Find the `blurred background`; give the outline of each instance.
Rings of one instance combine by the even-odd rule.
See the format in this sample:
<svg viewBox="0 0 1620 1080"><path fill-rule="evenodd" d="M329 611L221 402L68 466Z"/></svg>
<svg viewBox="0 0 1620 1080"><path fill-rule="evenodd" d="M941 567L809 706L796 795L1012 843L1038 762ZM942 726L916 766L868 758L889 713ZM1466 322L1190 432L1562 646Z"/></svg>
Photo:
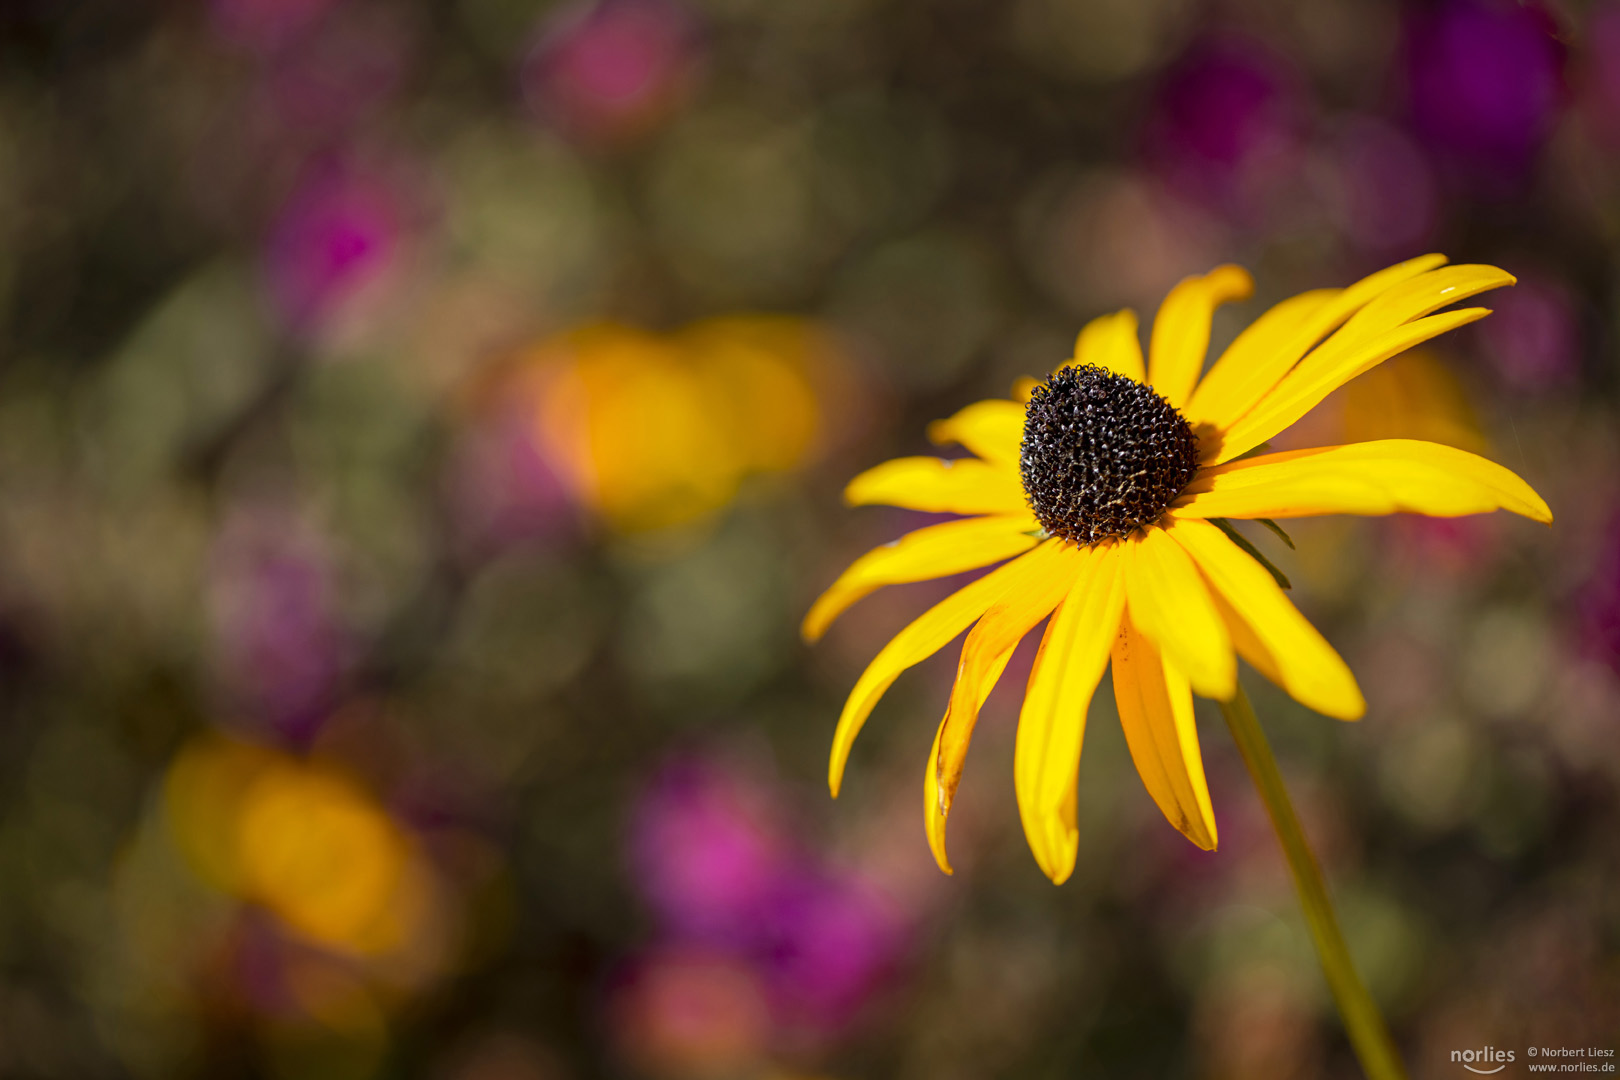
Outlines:
<svg viewBox="0 0 1620 1080"><path fill-rule="evenodd" d="M1408 435L1484 452L1529 479L1558 515L1550 531L1512 517L1301 521L1294 554L1256 536L1362 681L1371 709L1355 726L1313 716L1246 675L1338 896L1349 939L1418 1076L1453 1076L1452 1049L1613 1044L1620 1025L1620 427L1615 424L1620 225L1620 4L1291 0L8 0L0 9L0 1076L483 1080L1355 1076L1278 851L1216 712L1200 713L1222 847L1200 854L1161 819L1130 766L1106 684L1094 704L1081 775L1079 869L1053 889L1025 849L1012 797L1011 748L1022 657L991 701L951 823L955 878L933 868L919 807L923 764L956 662L952 649L901 680L868 726L837 804L825 795L825 754L842 697L879 644L950 586L911 585L865 600L815 651L798 644L797 620L846 562L925 518L840 504L842 482L888 456L925 452L924 423L1065 360L1084 320L1128 304L1147 314L1176 279L1231 259L1255 270L1258 297L1218 316L1217 348L1268 303L1434 249L1518 275L1487 321L1385 365L1337 393L1286 438L1294 446Z"/></svg>

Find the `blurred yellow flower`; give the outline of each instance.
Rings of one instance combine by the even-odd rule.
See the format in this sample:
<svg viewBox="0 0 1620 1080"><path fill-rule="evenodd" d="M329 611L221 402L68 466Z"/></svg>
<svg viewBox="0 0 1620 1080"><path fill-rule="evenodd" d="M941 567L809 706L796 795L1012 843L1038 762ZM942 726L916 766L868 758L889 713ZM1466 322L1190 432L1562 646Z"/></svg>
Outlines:
<svg viewBox="0 0 1620 1080"><path fill-rule="evenodd" d="M1444 257L1426 256L1386 269L1346 289L1316 289L1275 306L1244 331L1201 379L1214 307L1252 292L1250 275L1233 265L1179 283L1159 309L1145 363L1132 311L1101 317L1083 328L1073 358L1017 401L981 401L930 427L934 442L960 444L976 456L955 460L915 457L886 462L852 480L847 501L969 516L918 530L857 560L816 602L803 623L806 638L817 639L842 610L884 585L942 577L1009 560L924 613L889 643L861 676L847 702L834 739L829 781L836 796L852 743L875 704L899 675L968 629L953 691L925 773L925 816L930 847L946 872L945 824L979 710L1020 640L1050 615L1026 691L1015 748L1015 784L1026 837L1043 871L1056 882L1071 874L1076 856L1076 776L1089 701L1111 660L1115 696L1133 762L1154 800L1171 822L1201 848L1214 849L1217 835L1192 712L1192 692L1222 701L1238 698L1236 654L1310 708L1345 720L1361 716L1365 700L1344 661L1290 602L1256 551L1224 519L1277 519L1327 514L1456 516L1503 509L1550 523L1549 507L1523 480L1499 465L1456 448L1403 438L1251 456L1339 387L1408 348L1489 314L1485 308L1439 309L1514 280L1492 266L1444 266Z"/></svg>
<svg viewBox="0 0 1620 1080"><path fill-rule="evenodd" d="M824 424L812 368L826 368L833 359L832 347L826 334L805 321L789 317L733 316L701 321L682 331L675 339L696 364L712 401L717 403L716 416L725 418L730 438L746 468L755 471L787 471L802 465L811 455Z"/></svg>
<svg viewBox="0 0 1620 1080"><path fill-rule="evenodd" d="M840 366L839 355L829 336L811 323L787 317L737 316L704 321L667 336L607 323L579 327L539 345L526 356L524 365L537 399L536 430L541 446L572 491L617 531L637 532L690 523L729 504L748 475L790 470L807 462L826 432L817 381Z"/></svg>
<svg viewBox="0 0 1620 1080"><path fill-rule="evenodd" d="M361 786L338 770L236 742L213 740L187 749L171 768L165 792L171 827L197 874L220 890L265 906L293 933L324 947L358 955L376 956L401 950L426 934L433 916L432 882L413 840Z"/></svg>
<svg viewBox="0 0 1620 1080"><path fill-rule="evenodd" d="M707 385L677 346L662 338L630 328L601 325L578 329L541 348L536 360L547 369L542 386L539 421L541 440L571 486L615 528L630 531L684 523L724 505L733 497L743 469L741 456L724 422L718 422Z"/></svg>
<svg viewBox="0 0 1620 1080"><path fill-rule="evenodd" d="M405 933L421 918L420 884L411 880L408 841L387 816L346 778L285 762L264 772L245 793L238 823L238 848L248 892L278 914L289 927L324 945L366 953L384 952L400 946Z"/></svg>

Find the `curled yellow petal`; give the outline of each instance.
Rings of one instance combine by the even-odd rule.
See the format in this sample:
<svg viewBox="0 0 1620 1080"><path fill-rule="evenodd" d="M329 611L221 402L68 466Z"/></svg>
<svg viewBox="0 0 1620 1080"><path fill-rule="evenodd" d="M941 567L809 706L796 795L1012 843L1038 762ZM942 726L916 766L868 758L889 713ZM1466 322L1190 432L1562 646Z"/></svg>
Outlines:
<svg viewBox="0 0 1620 1080"><path fill-rule="evenodd" d="M951 417L931 423L927 432L929 439L937 444L957 443L986 461L1018 464L1023 434L1025 408L1015 401L991 399L974 403L960 410Z"/></svg>
<svg viewBox="0 0 1620 1080"><path fill-rule="evenodd" d="M1039 542L1032 531L1038 526L1028 514L972 518L929 526L909 533L858 558L813 604L800 627L805 641L817 641L835 619L856 602L884 586L943 577L995 563L1029 550Z"/></svg>
<svg viewBox="0 0 1620 1080"><path fill-rule="evenodd" d="M955 873L948 860L945 844L945 816L938 808L940 802L938 772L936 765L947 718L941 720L926 763L924 781L924 807L925 827L928 844L937 864L946 875Z"/></svg>
<svg viewBox="0 0 1620 1080"><path fill-rule="evenodd" d="M903 671L929 657L971 625L1005 594L1006 589L1016 578L1019 559L998 568L950 595L913 621L884 647L859 678L843 709L835 732L829 766L829 786L834 798L838 794L844 770L853 742L877 701Z"/></svg>
<svg viewBox="0 0 1620 1080"><path fill-rule="evenodd" d="M1404 512L1440 517L1452 517L1504 509L1547 524L1553 519L1547 504L1526 482L1505 467L1468 452L1435 443L1413 440L1381 440L1359 444L1279 453L1234 462L1201 471L1174 504L1176 517L1287 518L1332 514L1380 515Z"/></svg>
<svg viewBox="0 0 1620 1080"><path fill-rule="evenodd" d="M1147 790L1168 820L1197 846L1207 851L1216 849L1217 833L1194 720L1191 687L1172 661L1163 659L1151 640L1139 631L1129 615L1122 621L1113 649L1113 679L1114 693L1129 751Z"/></svg>
<svg viewBox="0 0 1620 1080"><path fill-rule="evenodd" d="M1338 387L1401 351L1490 314L1486 308L1468 308L1430 315L1438 309L1481 292L1514 283L1510 274L1491 266L1461 265L1436 269L1396 285L1375 298L1288 373L1254 407L1221 434L1209 462L1215 464L1227 461L1262 443L1298 420Z"/></svg>
<svg viewBox="0 0 1620 1080"><path fill-rule="evenodd" d="M1185 279L1170 292L1161 306L1154 322L1149 359L1149 377L1154 390L1179 409L1188 402L1201 373L1208 347L1213 311L1219 304L1248 297L1252 293L1253 283L1248 271L1228 263L1203 276Z"/></svg>
<svg viewBox="0 0 1620 1080"><path fill-rule="evenodd" d="M1164 531L1190 554L1210 585L1247 629L1244 634L1232 633L1242 652L1248 638L1259 643L1271 660L1274 670L1265 672L1297 700L1323 714L1346 720L1357 719L1365 712L1365 702L1351 672L1331 646L1287 598L1268 572L1213 525L1201 520L1172 518Z"/></svg>
<svg viewBox="0 0 1620 1080"><path fill-rule="evenodd" d="M1125 573L1127 604L1134 627L1153 641L1158 651L1173 659L1202 696L1230 700L1236 688L1236 663L1229 635L1210 598L1208 588L1189 555L1157 527L1144 529L1124 543L1123 565Z"/></svg>
<svg viewBox="0 0 1620 1080"><path fill-rule="evenodd" d="M948 875L954 872L949 862L945 844L946 822L951 799L942 796L938 763L941 757L941 747L950 718L949 713L941 722L926 764L924 783L924 806L926 835L931 852L941 870ZM993 660L982 681L979 704L980 708L998 680L1013 653L1011 648ZM957 766L958 779L961 765Z"/></svg>
<svg viewBox="0 0 1620 1080"><path fill-rule="evenodd" d="M1134 311L1126 309L1115 313L1098 317L1087 323L1078 336L1071 365L1095 365L1140 383L1147 381L1138 330L1138 320Z"/></svg>
<svg viewBox="0 0 1620 1080"><path fill-rule="evenodd" d="M1015 744L1015 784L1022 825L1039 866L1056 883L1062 883L1072 873L1078 842L1075 817L1075 786L1088 705L1105 668L1124 605L1117 543L1104 543L1076 550L1079 566L1071 589L1048 624L1027 687Z"/></svg>
<svg viewBox="0 0 1620 1080"><path fill-rule="evenodd" d="M1318 290L1302 294L1272 307L1234 341L1198 386L1184 413L1196 428L1204 427L1220 431L1230 426L1265 396L1315 344L1380 295L1399 284L1446 263L1445 255L1429 254L1399 263L1369 276L1343 290Z"/></svg>
<svg viewBox="0 0 1620 1080"><path fill-rule="evenodd" d="M845 487L845 500L850 506L885 505L930 512L994 515L1011 515L1029 512L1016 466L968 458L952 460L918 456L894 459L860 473Z"/></svg>
<svg viewBox="0 0 1620 1080"><path fill-rule="evenodd" d="M937 783L935 804L930 808L929 833L938 860L944 869L944 824L960 780L965 759L979 711L1018 642L1058 606L1079 572L1083 559L1069 544L1048 544L1020 560L1002 599L992 606L976 624L964 643L950 701L937 743L934 761Z"/></svg>

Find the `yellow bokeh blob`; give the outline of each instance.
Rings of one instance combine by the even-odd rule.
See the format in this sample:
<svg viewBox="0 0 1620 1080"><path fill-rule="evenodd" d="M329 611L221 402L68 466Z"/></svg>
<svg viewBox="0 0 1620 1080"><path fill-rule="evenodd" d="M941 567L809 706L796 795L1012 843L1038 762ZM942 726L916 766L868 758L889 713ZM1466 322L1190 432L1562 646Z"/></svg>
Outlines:
<svg viewBox="0 0 1620 1080"><path fill-rule="evenodd" d="M790 470L807 462L823 439L825 414L816 377L841 370L841 357L827 334L805 320L772 316L732 316L704 321L672 334L658 334L608 323L583 326L540 344L524 358L525 383L536 395L536 431L541 448L575 494L617 532L638 532L685 524L706 517L729 503L749 475Z"/></svg>
<svg viewBox="0 0 1620 1080"><path fill-rule="evenodd" d="M245 794L236 828L244 881L249 891L294 929L323 944L368 953L385 951L400 944L400 910L408 856L405 840L389 818L345 778L283 763L264 772Z"/></svg>
<svg viewBox="0 0 1620 1080"><path fill-rule="evenodd" d="M822 418L811 368L829 348L824 335L802 320L789 317L735 316L702 321L685 330L678 338L707 381L719 415L726 415L738 453L750 469L758 471L786 471L802 465L810 455L821 430Z"/></svg>
<svg viewBox="0 0 1620 1080"><path fill-rule="evenodd" d="M229 740L204 740L182 753L171 768L166 785L167 812L177 844L199 878L222 891L259 904L274 913L289 930L317 944L352 954L379 955L397 951L425 932L432 915L432 881L415 842L356 780L335 768Z"/></svg>
<svg viewBox="0 0 1620 1080"><path fill-rule="evenodd" d="M575 488L615 527L630 531L682 524L724 505L734 494L742 469L726 424L715 416L704 385L678 349L652 334L601 324L577 330L543 348L537 357L547 368L542 385L539 422L542 440Z"/></svg>

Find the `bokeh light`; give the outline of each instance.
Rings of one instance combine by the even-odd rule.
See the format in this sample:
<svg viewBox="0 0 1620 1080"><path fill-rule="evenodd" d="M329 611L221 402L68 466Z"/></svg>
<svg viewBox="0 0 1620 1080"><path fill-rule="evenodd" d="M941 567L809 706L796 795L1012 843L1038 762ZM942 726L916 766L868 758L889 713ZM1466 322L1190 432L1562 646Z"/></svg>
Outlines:
<svg viewBox="0 0 1620 1080"><path fill-rule="evenodd" d="M337 163L316 165L279 213L266 244L265 270L269 295L276 312L294 332L307 333L322 328L376 285L401 255L409 226L404 196L384 175Z"/></svg>
<svg viewBox="0 0 1620 1080"><path fill-rule="evenodd" d="M734 498L747 476L793 469L806 463L837 428L824 413L819 392L839 385L844 365L832 336L813 325L790 319L736 316L695 324L674 335L660 335L613 324L588 325L537 345L524 355L519 381L532 388L534 435L546 459L578 499L595 509L612 528L633 532L689 523L713 513Z"/></svg>
<svg viewBox="0 0 1620 1080"><path fill-rule="evenodd" d="M1173 188L1252 222L1272 208L1296 177L1306 125L1310 122L1309 103L1300 76L1286 59L1256 40L1234 37L1202 41L1176 62L1164 76L1142 133L1147 157Z"/></svg>
<svg viewBox="0 0 1620 1080"><path fill-rule="evenodd" d="M523 69L524 91L533 108L572 134L596 142L618 142L642 135L660 120L670 115L689 92L697 67L695 15L673 0L594 0L563 6L550 15Z"/></svg>
<svg viewBox="0 0 1620 1080"><path fill-rule="evenodd" d="M1464 168L1484 173L1489 180L1518 182L1552 131L1566 95L1563 79L1563 51L1551 14L1537 5L1510 5L1481 0L1455 0L1412 16L1406 58L1413 122L1417 131Z"/></svg>

